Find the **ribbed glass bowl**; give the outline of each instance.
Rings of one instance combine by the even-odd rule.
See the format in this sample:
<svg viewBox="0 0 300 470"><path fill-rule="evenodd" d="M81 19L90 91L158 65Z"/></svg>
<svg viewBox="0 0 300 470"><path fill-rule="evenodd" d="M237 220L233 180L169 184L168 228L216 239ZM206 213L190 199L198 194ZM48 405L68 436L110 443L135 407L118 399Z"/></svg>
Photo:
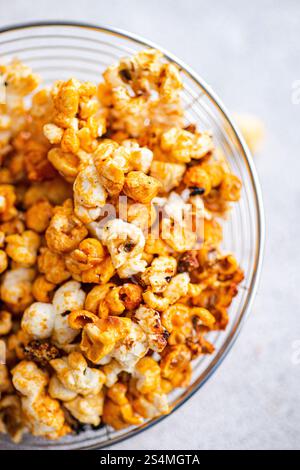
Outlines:
<svg viewBox="0 0 300 470"><path fill-rule="evenodd" d="M215 144L222 149L232 170L243 181L242 199L234 205L229 218L224 224L224 250L234 253L245 273L245 279L239 289L239 293L230 307L230 322L225 332L213 332L209 337L215 346L215 354L205 355L194 361L192 381L188 389L180 389L171 395L172 410L175 411L199 389L217 368L235 341L245 317L249 313L256 290L261 269L264 233L263 209L259 185L250 153L224 107L218 98L206 83L178 59L169 53L163 51L167 60L176 62L181 68L184 87L182 97L186 114L187 122L196 123L200 129L212 129ZM16 57L29 66L43 78L43 86L50 84L57 79L67 79L71 77L98 82L104 69L124 56L130 55L146 47L159 47L132 34L108 28L91 25L68 23L41 23L12 26L2 30L0 36L0 51L1 63ZM76 449L105 447L134 435L167 417L163 417L147 422L140 426L117 431L106 426L94 431L87 431L75 436L68 436L56 442L35 438L29 435L18 445L11 443L7 437L1 435L1 448L13 449Z"/></svg>

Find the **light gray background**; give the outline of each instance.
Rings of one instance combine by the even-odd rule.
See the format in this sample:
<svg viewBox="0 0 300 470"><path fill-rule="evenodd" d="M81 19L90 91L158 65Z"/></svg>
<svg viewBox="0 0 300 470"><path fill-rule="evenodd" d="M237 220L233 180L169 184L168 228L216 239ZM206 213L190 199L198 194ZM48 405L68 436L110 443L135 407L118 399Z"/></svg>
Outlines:
<svg viewBox="0 0 300 470"><path fill-rule="evenodd" d="M128 441L115 445L116 449L300 449L300 364L294 364L292 360L294 342L300 340L299 283L299 255L300 158L299 151L300 105L292 104L292 83L300 78L300 2L296 0L253 0L249 2L237 0L64 0L33 1L25 0L0 0L0 26L25 21L52 19L64 19L90 22L122 28L142 35L168 49L194 68L215 90L230 110L256 112L263 120L267 128L267 136L262 152L255 158L263 189L267 223L267 242L263 275L253 311L236 344L218 371L200 391L176 413L157 426Z"/></svg>

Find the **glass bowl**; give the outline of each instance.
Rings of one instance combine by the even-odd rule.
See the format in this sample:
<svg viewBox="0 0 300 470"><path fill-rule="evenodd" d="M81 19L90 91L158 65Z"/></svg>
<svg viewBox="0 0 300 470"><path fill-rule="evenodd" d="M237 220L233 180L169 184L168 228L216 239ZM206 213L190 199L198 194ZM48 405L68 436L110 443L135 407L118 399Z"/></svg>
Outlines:
<svg viewBox="0 0 300 470"><path fill-rule="evenodd" d="M242 324L250 310L257 287L261 269L264 238L264 224L262 200L258 179L249 150L220 100L211 89L200 77L173 55L163 50L166 60L175 62L181 67L184 86L183 100L188 122L197 123L199 127L212 130L215 142L223 151L232 170L243 181L242 199L234 205L229 218L224 224L224 250L234 252L245 273L245 278L230 308L230 322L225 332L212 332L209 338L215 346L215 354L205 355L194 361L192 381L188 389L179 389L171 395L172 413L176 410L192 396L208 379L220 364L232 346L240 331ZM18 25L2 29L0 37L1 61L6 62L15 56L42 76L44 86L58 79L67 79L73 76L83 80L99 81L102 71L121 57L130 55L146 47L161 48L132 34L118 30L86 24L62 23L55 22ZM147 422L140 426L117 431L105 426L93 431L86 431L76 436L68 436L55 443L27 435L20 445L12 444L7 437L1 435L1 447L8 449L81 449L106 447L137 434L162 420L168 418L164 416Z"/></svg>

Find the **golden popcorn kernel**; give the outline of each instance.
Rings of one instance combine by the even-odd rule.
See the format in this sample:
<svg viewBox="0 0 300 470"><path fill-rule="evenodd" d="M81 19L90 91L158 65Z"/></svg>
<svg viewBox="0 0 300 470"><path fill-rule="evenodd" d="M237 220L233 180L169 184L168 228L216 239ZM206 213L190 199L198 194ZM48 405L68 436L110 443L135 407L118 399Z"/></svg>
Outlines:
<svg viewBox="0 0 300 470"><path fill-rule="evenodd" d="M205 170L199 165L195 166L191 166L186 172L184 176L183 181L191 190L191 194L196 193L196 194L205 195L209 193L211 189L211 181L209 176Z"/></svg>
<svg viewBox="0 0 300 470"><path fill-rule="evenodd" d="M40 245L40 236L35 232L31 230L25 230L21 235L17 234L7 236L6 239L7 244L6 249L8 256L21 265L26 266L33 266L37 258L37 251Z"/></svg>
<svg viewBox="0 0 300 470"><path fill-rule="evenodd" d="M79 161L78 157L72 153L68 152L64 152L64 151L58 148L52 148L48 153L48 159L57 171L69 182L73 182L78 173Z"/></svg>
<svg viewBox="0 0 300 470"><path fill-rule="evenodd" d="M51 124L45 124L43 128L43 132L45 136L49 141L52 144L59 144L61 141L63 137L64 133L63 129L62 129L54 124L49 123Z"/></svg>
<svg viewBox="0 0 300 470"><path fill-rule="evenodd" d="M53 214L53 208L51 204L46 200L44 201L39 201L31 206L27 211L25 217L26 224L28 228L40 233L44 232L48 227Z"/></svg>
<svg viewBox="0 0 300 470"><path fill-rule="evenodd" d="M211 187L213 188L218 187L221 183L223 179L225 171L224 170L224 165L220 162L210 162L206 163L202 163L201 167L208 175L210 179Z"/></svg>
<svg viewBox="0 0 300 470"><path fill-rule="evenodd" d="M52 94L55 107L58 111L67 115L68 116L74 116L78 113L79 99L79 93L75 81L71 79L67 82L61 82L57 84L57 88Z"/></svg>
<svg viewBox="0 0 300 470"><path fill-rule="evenodd" d="M71 273L67 270L64 258L59 254L54 252L43 246L40 250L40 254L38 257L38 265L39 271L45 275L45 279L50 283L55 284L59 284L71 277Z"/></svg>
<svg viewBox="0 0 300 470"><path fill-rule="evenodd" d="M139 285L128 283L124 283L121 287L119 291L120 298L122 301L126 310L133 310L137 308L140 304L142 300L142 289Z"/></svg>
<svg viewBox="0 0 300 470"><path fill-rule="evenodd" d="M75 249L83 239L87 236L88 232L84 225L74 214L71 200L67 200L61 207L57 207L48 227L46 231L46 240L49 248L53 251L59 253L67 253Z"/></svg>
<svg viewBox="0 0 300 470"><path fill-rule="evenodd" d="M73 128L69 128L64 131L61 141L61 147L62 151L67 153L69 152L75 154L77 153L80 147L80 141L75 130Z"/></svg>
<svg viewBox="0 0 300 470"><path fill-rule="evenodd" d="M118 166L118 162L113 159L107 159L97 164L97 170L100 176L99 175L100 180L104 187L106 189L110 196L115 196L119 194L122 190L125 182L125 177L123 169Z"/></svg>
<svg viewBox="0 0 300 470"><path fill-rule="evenodd" d="M32 288L32 293L35 300L39 302L43 302L47 303L50 302L53 296L53 292L56 287L55 283L52 283L47 280L45 276L38 276L33 283Z"/></svg>
<svg viewBox="0 0 300 470"><path fill-rule="evenodd" d="M161 183L156 179L150 176L145 175L142 171L133 171L129 172L125 179L124 190L125 194L129 197L138 202L146 204L150 202L154 197L156 197L161 187Z"/></svg>
<svg viewBox="0 0 300 470"><path fill-rule="evenodd" d="M137 390L143 394L144 394L160 390L161 382L161 372L159 364L151 357L144 357L137 363L136 368L134 375L137 379L136 386Z"/></svg>
<svg viewBox="0 0 300 470"><path fill-rule="evenodd" d="M222 198L226 201L238 201L240 197L240 195L242 184L239 178L234 175L228 173L226 174L225 174L220 187L220 194Z"/></svg>
<svg viewBox="0 0 300 470"><path fill-rule="evenodd" d="M82 282L89 283L101 284L105 284L112 278L115 273L115 269L110 256L106 256L104 260L99 264L86 271L83 271L81 275Z"/></svg>

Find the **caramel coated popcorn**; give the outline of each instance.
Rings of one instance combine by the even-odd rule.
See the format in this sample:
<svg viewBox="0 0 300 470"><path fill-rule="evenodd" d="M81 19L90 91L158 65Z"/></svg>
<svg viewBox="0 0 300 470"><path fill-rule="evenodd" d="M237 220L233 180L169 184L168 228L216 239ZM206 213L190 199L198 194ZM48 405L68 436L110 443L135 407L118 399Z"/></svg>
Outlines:
<svg viewBox="0 0 300 470"><path fill-rule="evenodd" d="M231 204L239 199L242 188L240 180L231 173L209 130L199 130L186 122L180 96L183 84L176 64L167 63L159 51L148 49L109 67L98 84L80 81L75 78L55 82L51 88L36 89L41 81L28 67L16 61L0 67L1 82L5 83L5 103L0 105L0 336L6 346L6 364L0 365L0 433L8 433L18 443L25 431L47 439L58 439L84 425L97 426L101 423L121 429L171 412L168 395L175 387L188 387L194 360L201 355L213 353L214 347L209 340L209 332L226 328L229 317L229 307L244 274L233 255L221 252L222 232L220 218L229 212Z"/></svg>

